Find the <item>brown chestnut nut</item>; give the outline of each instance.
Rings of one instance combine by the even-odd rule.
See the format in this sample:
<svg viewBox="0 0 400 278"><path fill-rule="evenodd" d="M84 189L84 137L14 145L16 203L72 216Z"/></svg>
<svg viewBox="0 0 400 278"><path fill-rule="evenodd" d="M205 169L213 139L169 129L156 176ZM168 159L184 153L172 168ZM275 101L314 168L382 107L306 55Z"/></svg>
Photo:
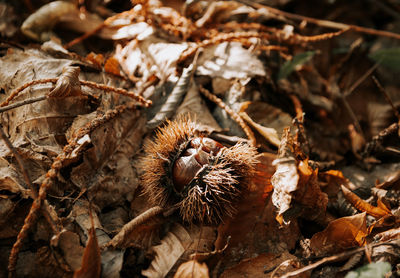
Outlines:
<svg viewBox="0 0 400 278"><path fill-rule="evenodd" d="M232 216L235 210L234 204L240 197L241 192L247 188L254 171L257 153L255 148L244 143L240 143L228 148L198 132L196 124L187 118L180 118L157 130L154 141L147 141L144 147L145 155L142 161L143 165L142 184L143 190L152 204L164 207L178 207L180 215L184 221L192 223L197 222L218 223L227 216Z"/></svg>
<svg viewBox="0 0 400 278"><path fill-rule="evenodd" d="M219 143L209 138L200 138L198 137L191 140L187 148L174 163L172 175L173 175L173 182L176 190L179 192L183 190L202 168L205 165L209 163L209 157L217 154L223 146Z"/></svg>

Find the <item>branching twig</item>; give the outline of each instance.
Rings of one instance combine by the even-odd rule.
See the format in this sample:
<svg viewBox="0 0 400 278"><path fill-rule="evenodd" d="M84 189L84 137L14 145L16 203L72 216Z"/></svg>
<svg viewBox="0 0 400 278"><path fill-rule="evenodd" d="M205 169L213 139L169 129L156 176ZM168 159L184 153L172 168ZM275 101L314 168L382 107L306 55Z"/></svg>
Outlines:
<svg viewBox="0 0 400 278"><path fill-rule="evenodd" d="M220 99L215 95L210 92L206 89L202 87L198 88L202 94L210 100L215 103L222 109L224 109L231 118L239 124L249 139L252 146L256 146L256 140L253 131L252 131L238 114L230 108Z"/></svg>
<svg viewBox="0 0 400 278"><path fill-rule="evenodd" d="M141 96L135 93L126 90L121 88L116 88L108 85L100 84L91 81L79 80L80 84L86 86L108 92L112 92L124 95L129 97L137 101L145 107L148 107L153 103L149 100L147 100ZM52 83L56 83L59 78L52 78L50 79L44 79L36 80L29 82L25 84L13 91L5 101L0 104L0 107L3 107L9 105L9 102L15 98L25 89L29 87L37 84ZM23 100L25 101L17 104L13 104L16 106L11 106L11 105L3 110L0 110L0 113L8 110L14 108L27 104L42 100L43 100L47 97L37 97L39 98Z"/></svg>
<svg viewBox="0 0 400 278"><path fill-rule="evenodd" d="M273 14L283 16L289 19L300 21L304 21L312 23L320 26L329 28L342 30L350 28L358 32L373 35L380 36L389 37L397 39L400 39L400 34L393 33L393 32L378 30L370 28L363 27L355 25L340 23L332 21L326 20L322 20L310 17L304 16L283 11L264 5L254 2L256 1L242 0L236 0L257 9L265 9L269 12Z"/></svg>

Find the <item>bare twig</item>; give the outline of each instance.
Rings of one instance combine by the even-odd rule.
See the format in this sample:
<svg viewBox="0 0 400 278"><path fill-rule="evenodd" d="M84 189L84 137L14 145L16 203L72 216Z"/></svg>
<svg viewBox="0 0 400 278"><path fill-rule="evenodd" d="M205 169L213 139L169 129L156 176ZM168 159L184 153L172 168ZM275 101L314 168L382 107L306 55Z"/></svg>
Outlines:
<svg viewBox="0 0 400 278"><path fill-rule="evenodd" d="M386 100L390 105L395 115L400 122L400 115L398 111L394 105L391 99L384 88L383 87L375 76L372 76L372 78L374 82L378 88L379 90L384 96Z"/></svg>
<svg viewBox="0 0 400 278"><path fill-rule="evenodd" d="M34 98L27 99L22 101L18 102L2 107L0 105L0 113L2 113L9 110L22 106L28 104L44 100L48 97L44 95L45 96L41 96Z"/></svg>
<svg viewBox="0 0 400 278"><path fill-rule="evenodd" d="M253 132L247 125L240 116L240 115L227 106L223 101L206 89L202 87L198 88L202 94L210 100L215 103L222 109L224 109L231 118L239 124L239 125L243 130L249 139L252 146L256 146L256 141L255 136Z"/></svg>
<svg viewBox="0 0 400 278"><path fill-rule="evenodd" d="M380 36L389 37L397 39L400 39L400 34L393 33L393 32L378 30L371 28L364 27L355 25L341 23L327 20L323 20L291 13L287 12L254 2L255 1L243 0L236 0L257 9L264 9L273 14L283 16L289 19L300 21L304 21L320 26L335 29L342 30L350 28L358 32L373 35Z"/></svg>

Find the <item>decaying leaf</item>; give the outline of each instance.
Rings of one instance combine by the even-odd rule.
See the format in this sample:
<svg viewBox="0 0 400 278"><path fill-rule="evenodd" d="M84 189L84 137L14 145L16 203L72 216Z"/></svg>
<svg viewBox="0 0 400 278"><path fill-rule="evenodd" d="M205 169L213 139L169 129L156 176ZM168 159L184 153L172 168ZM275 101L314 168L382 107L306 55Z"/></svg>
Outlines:
<svg viewBox="0 0 400 278"><path fill-rule="evenodd" d="M86 244L82 259L82 263L80 268L74 272L74 278L96 278L100 277L101 269L101 260L100 249L98 244L97 237L93 225L89 232L89 238Z"/></svg>
<svg viewBox="0 0 400 278"><path fill-rule="evenodd" d="M174 276L174 278L209 278L208 268L206 264L204 263L200 263L195 260L190 260L180 265L176 272Z"/></svg>
<svg viewBox="0 0 400 278"><path fill-rule="evenodd" d="M265 76L266 74L263 66L260 61L249 51L243 48L241 44L237 42L224 42L222 43L205 49L203 54L198 58L198 65L196 73L199 75L205 75L215 77L221 77L225 79L231 79L233 78L244 79L250 76Z"/></svg>
<svg viewBox="0 0 400 278"><path fill-rule="evenodd" d="M343 193L345 197L355 208L368 214L378 219L387 215L391 215L391 211L381 202L378 201L378 207L373 206L367 202L358 197L358 196L342 185L341 188Z"/></svg>
<svg viewBox="0 0 400 278"><path fill-rule="evenodd" d="M348 273L345 277L346 278L367 278L371 277L378 278L382 278L386 277L386 276L391 269L391 267L389 263L385 262L373 262L369 264L368 264Z"/></svg>
<svg viewBox="0 0 400 278"><path fill-rule="evenodd" d="M215 233L213 237L214 229L205 226L201 227L192 226L192 229L187 230L176 222L171 228L167 235L161 240L161 244L156 246L152 247L152 251L155 255L149 268L142 271L142 275L150 278L155 277L165 277L176 264L180 260L186 261L184 257L189 255L195 251L202 252L208 252L212 251L212 246L215 240Z"/></svg>
<svg viewBox="0 0 400 278"><path fill-rule="evenodd" d="M327 194L322 192L318 180L318 171L311 168L308 163L308 159L296 161L295 143L287 128L281 140L278 157L273 163L276 165L276 170L271 180L274 190L272 197L273 204L278 208L278 216L283 216L283 221L287 223L291 218L301 216L307 219L315 221L324 221L326 208L328 202L328 198Z"/></svg>
<svg viewBox="0 0 400 278"><path fill-rule="evenodd" d="M347 248L355 246L363 246L365 243L365 239L368 234L368 230L366 224L366 213L365 212L353 216L343 217L333 221L329 223L326 229L321 232L315 234L311 239L311 248L317 255L337 253Z"/></svg>

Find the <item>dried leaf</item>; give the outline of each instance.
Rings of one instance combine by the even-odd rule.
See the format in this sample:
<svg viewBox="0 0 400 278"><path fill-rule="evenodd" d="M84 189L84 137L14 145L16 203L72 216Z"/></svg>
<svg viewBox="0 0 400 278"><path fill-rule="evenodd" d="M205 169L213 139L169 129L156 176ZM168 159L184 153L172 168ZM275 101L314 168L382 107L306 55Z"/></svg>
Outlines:
<svg viewBox="0 0 400 278"><path fill-rule="evenodd" d="M365 243L365 239L368 234L368 231L366 225L366 212L352 216L344 217L335 220L329 223L327 227L321 232L315 234L311 239L311 248L317 255L321 255L329 253L336 253L341 251L347 248L355 246L363 246Z"/></svg>
<svg viewBox="0 0 400 278"><path fill-rule="evenodd" d="M94 227L92 227L89 232L89 237L83 254L81 267L74 272L74 278L93 278L100 277L101 269L101 260L100 249L98 243L97 238Z"/></svg>
<svg viewBox="0 0 400 278"><path fill-rule="evenodd" d="M176 112L176 116L180 115L189 115L191 119L195 120L199 127L199 131L206 131L208 135L214 132L219 132L223 131L210 112L204 101L201 97L199 93L197 85L193 82L192 82L187 94L179 107Z"/></svg>
<svg viewBox="0 0 400 278"><path fill-rule="evenodd" d="M191 238L189 234L181 225L175 224L172 228L170 232L162 239L161 244L154 247L152 249L155 254L155 258L153 259L151 264L149 268L142 271L142 275L150 278L153 277L165 277L192 242Z"/></svg>
<svg viewBox="0 0 400 278"><path fill-rule="evenodd" d="M106 73L107 72L113 74L117 76L121 76L119 65L119 63L117 59L113 57L109 57L111 58L107 59L104 65L104 69Z"/></svg>
<svg viewBox="0 0 400 278"><path fill-rule="evenodd" d="M21 31L27 36L32 39L39 41L45 41L50 39L50 34L49 32L60 19L64 15L70 13L79 13L76 5L72 3L63 1L54 1L43 6L34 13L29 16L24 22L21 27Z"/></svg>
<svg viewBox="0 0 400 278"><path fill-rule="evenodd" d="M154 118L150 120L147 124L150 128L155 128L161 124L166 120L172 117L176 111L176 110L181 103L188 90L190 84L192 79L192 74L194 65L192 63L188 68L184 68L181 76L176 84L174 88L161 108L154 117Z"/></svg>
<svg viewBox="0 0 400 278"><path fill-rule="evenodd" d="M298 54L291 59L293 60L287 61L285 62L281 68L278 74L278 80L286 78L295 70L296 70L301 66L307 62L314 56L315 52L316 51L309 51L302 53Z"/></svg>
<svg viewBox="0 0 400 278"><path fill-rule="evenodd" d="M174 278L209 278L208 269L207 265L204 263L200 263L195 260L190 260L180 265L177 271L174 276Z"/></svg>
<svg viewBox="0 0 400 278"><path fill-rule="evenodd" d="M250 51L244 48L240 42L224 42L217 45L206 48L198 60L198 66L196 72L197 75L204 75L214 77L221 77L225 79L234 79L232 78L243 79L255 76L265 76L266 74L263 66L260 60L255 57Z"/></svg>
<svg viewBox="0 0 400 278"><path fill-rule="evenodd" d="M358 196L342 185L341 184L341 188L343 193L345 197L354 207L360 211L365 212L370 215L378 219L387 215L391 215L391 212L382 202L378 202L379 206L377 207L373 206L367 202L358 197Z"/></svg>
<svg viewBox="0 0 400 278"><path fill-rule="evenodd" d="M248 123L260 133L268 142L277 147L279 147L280 143L280 141L277 132L274 128L271 128L265 127L255 122L244 112L240 112L239 115Z"/></svg>
<svg viewBox="0 0 400 278"><path fill-rule="evenodd" d="M150 267L147 269L142 271L142 275L149 277L164 277L173 270L174 265L181 260L186 261L190 255L196 251L199 252L211 252L215 239L215 232L214 228L203 226L201 228L194 225L187 230L179 224L175 223L165 237L161 240L161 244L151 248L155 256L151 263Z"/></svg>

